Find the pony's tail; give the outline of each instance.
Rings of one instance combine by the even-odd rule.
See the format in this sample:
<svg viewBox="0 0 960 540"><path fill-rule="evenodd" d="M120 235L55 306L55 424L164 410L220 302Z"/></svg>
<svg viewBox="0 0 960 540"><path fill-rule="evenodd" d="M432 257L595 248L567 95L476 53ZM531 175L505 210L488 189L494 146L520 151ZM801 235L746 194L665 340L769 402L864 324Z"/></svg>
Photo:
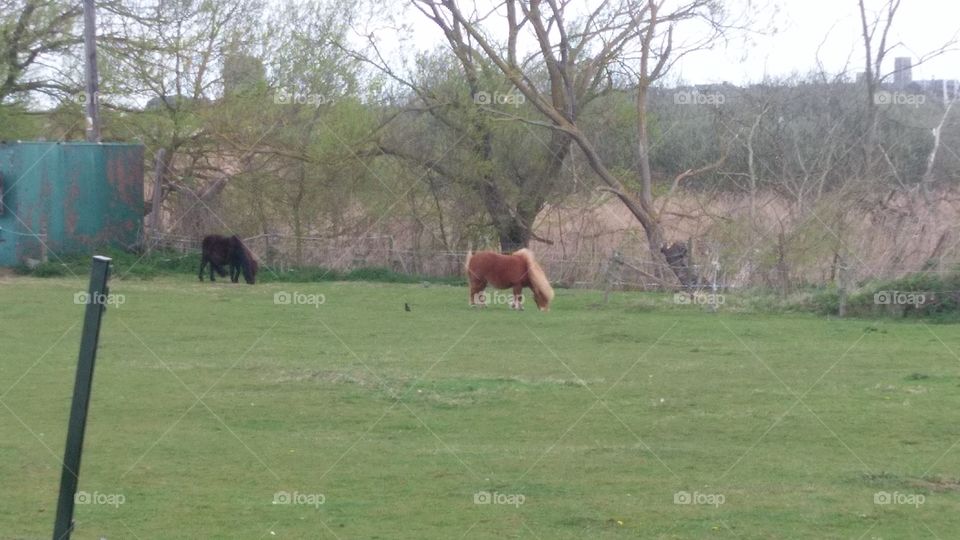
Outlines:
<svg viewBox="0 0 960 540"><path fill-rule="evenodd" d="M526 261L528 274L532 288L543 298L549 303L554 298L554 292L543 270L536 261L532 252L526 248L522 248L513 254L521 257Z"/></svg>

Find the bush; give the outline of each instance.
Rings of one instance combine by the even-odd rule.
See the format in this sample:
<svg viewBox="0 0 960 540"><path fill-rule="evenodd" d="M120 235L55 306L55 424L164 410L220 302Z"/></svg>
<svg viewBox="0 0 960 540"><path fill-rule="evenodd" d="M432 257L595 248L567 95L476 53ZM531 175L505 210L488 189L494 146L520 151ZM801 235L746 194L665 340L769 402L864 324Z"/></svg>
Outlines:
<svg viewBox="0 0 960 540"><path fill-rule="evenodd" d="M868 282L847 296L846 308L848 316L863 317L912 317L948 321L960 321L960 273L952 273L943 275L919 273L892 280ZM836 288L832 287L820 291L812 296L808 306L811 311L827 315L835 315L839 312L840 294Z"/></svg>

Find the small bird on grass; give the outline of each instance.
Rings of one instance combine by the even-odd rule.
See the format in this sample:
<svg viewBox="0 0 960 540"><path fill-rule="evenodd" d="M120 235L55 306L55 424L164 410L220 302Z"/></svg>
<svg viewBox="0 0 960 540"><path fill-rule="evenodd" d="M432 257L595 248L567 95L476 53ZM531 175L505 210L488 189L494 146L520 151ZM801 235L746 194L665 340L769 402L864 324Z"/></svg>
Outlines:
<svg viewBox="0 0 960 540"><path fill-rule="evenodd" d="M411 309L409 303L404 303L404 308L406 312L411 312Z"/></svg>

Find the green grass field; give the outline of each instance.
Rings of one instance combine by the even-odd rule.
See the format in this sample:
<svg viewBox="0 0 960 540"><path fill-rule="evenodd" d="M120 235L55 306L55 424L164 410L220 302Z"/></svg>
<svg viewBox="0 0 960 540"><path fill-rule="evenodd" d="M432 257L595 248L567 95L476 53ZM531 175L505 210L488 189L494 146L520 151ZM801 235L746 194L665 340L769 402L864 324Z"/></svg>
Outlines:
<svg viewBox="0 0 960 540"><path fill-rule="evenodd" d="M707 312L696 306L673 306L668 295L617 294L603 307L599 291L559 290L552 312L512 312L505 305L470 310L464 289L442 285L346 283L201 284L187 277L112 282L112 293L123 295L124 305L109 308L104 319L80 482L90 504L77 504L75 538L851 538L956 538L960 523L960 327L919 322L831 320L805 315L769 316ZM72 296L87 287L83 279L0 278L0 539L50 538L83 312ZM323 295L323 305L275 305L277 292Z"/></svg>

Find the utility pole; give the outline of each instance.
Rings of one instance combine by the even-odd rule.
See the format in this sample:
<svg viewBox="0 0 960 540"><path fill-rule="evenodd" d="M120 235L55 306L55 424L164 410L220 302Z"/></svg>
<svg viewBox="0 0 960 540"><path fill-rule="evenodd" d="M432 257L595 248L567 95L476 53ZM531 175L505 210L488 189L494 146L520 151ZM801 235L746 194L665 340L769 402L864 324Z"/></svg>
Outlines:
<svg viewBox="0 0 960 540"><path fill-rule="evenodd" d="M100 142L99 94L98 87L98 76L96 46L96 18L94 0L83 0L84 24L84 49L86 92L86 141L91 142Z"/></svg>

